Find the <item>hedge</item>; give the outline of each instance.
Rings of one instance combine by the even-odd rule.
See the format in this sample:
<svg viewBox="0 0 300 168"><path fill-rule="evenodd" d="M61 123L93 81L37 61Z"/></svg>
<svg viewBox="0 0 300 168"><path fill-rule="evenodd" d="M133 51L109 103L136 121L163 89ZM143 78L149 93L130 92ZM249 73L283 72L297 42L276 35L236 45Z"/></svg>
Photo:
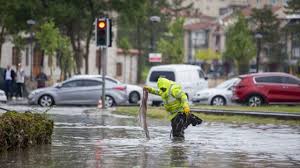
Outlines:
<svg viewBox="0 0 300 168"><path fill-rule="evenodd" d="M53 132L53 120L48 120L45 114L41 114L29 112L21 113L13 111L10 111L5 113L0 116L0 152L16 148L25 148L31 145L42 144L51 144L51 136Z"/></svg>

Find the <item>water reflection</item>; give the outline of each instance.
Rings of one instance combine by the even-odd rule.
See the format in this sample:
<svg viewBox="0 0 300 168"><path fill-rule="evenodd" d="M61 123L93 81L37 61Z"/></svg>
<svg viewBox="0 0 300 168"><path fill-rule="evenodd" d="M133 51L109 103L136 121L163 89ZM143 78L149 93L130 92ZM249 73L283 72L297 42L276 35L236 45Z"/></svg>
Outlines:
<svg viewBox="0 0 300 168"><path fill-rule="evenodd" d="M38 146L19 151L9 151L0 155L0 167L62 167L66 168L83 167L101 168L106 167L141 167L145 168L166 167L205 167L209 168L222 167L228 168L239 167L300 167L300 127L265 125L257 125L249 124L241 125L218 123L205 123L199 127L191 127L185 131L186 136L184 141L173 141L169 138L170 130L169 122L162 122L158 120L152 120L149 122L150 140L146 140L141 128L137 124L135 117L129 117L111 114L110 112L101 113L93 111L79 113L77 108L77 113L69 115L69 113L57 110L49 116L55 120L55 127L51 145Z"/></svg>

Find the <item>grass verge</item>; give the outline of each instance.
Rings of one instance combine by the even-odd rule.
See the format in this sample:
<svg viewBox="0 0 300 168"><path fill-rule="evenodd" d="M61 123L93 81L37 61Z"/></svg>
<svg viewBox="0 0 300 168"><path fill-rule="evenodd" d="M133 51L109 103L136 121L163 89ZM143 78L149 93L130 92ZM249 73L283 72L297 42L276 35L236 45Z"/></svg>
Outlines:
<svg viewBox="0 0 300 168"><path fill-rule="evenodd" d="M273 118L266 118L250 116L234 115L217 115L211 114L193 113L198 116L205 121L214 122L236 123L239 124L245 123L264 124L274 124L279 125L277 124L291 125L295 125L299 126L300 125L300 121L298 120L284 120ZM164 109L163 107L149 107L147 112L147 116L151 118L163 119L167 120L167 113ZM115 113L127 115L138 115L138 111L139 107L117 107Z"/></svg>
<svg viewBox="0 0 300 168"><path fill-rule="evenodd" d="M240 106L218 106L200 105L194 105L190 107L192 108L209 109L229 110L233 110L250 111L267 112L281 112L296 113L300 113L300 106L298 105L293 106L281 105L276 105L262 106L258 107Z"/></svg>

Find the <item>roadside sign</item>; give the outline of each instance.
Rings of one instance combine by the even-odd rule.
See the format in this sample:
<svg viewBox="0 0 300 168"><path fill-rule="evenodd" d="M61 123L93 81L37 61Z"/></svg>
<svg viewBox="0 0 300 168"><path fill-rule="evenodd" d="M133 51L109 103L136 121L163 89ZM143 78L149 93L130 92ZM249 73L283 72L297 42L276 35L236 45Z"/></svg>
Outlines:
<svg viewBox="0 0 300 168"><path fill-rule="evenodd" d="M149 53L149 62L162 62L162 54L160 53Z"/></svg>

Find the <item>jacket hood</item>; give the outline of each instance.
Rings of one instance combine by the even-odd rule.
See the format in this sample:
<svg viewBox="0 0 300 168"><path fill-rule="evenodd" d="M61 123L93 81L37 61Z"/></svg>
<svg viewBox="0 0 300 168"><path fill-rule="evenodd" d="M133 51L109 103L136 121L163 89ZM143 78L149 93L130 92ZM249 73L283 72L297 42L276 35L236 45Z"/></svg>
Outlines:
<svg viewBox="0 0 300 168"><path fill-rule="evenodd" d="M157 84L157 85L159 89L164 88L168 89L171 85L173 83L171 81L165 78L161 77L159 77Z"/></svg>

